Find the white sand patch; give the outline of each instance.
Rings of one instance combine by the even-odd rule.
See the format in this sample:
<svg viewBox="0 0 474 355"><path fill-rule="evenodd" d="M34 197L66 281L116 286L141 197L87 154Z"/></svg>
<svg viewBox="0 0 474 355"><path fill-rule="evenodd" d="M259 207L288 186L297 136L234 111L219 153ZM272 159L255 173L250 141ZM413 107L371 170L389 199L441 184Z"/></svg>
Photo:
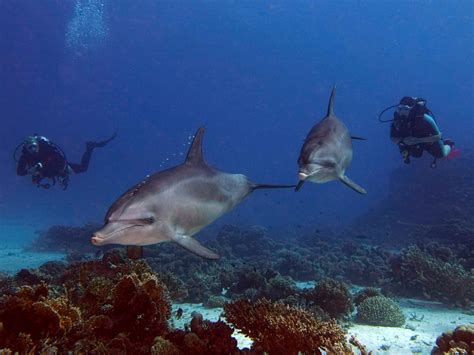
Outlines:
<svg viewBox="0 0 474 355"><path fill-rule="evenodd" d="M405 328L381 327L355 324L348 329L348 340L352 334L370 351L376 354L430 354L437 338L441 333L451 330L460 325L474 323L474 316L465 314L460 310L454 310L445 308L441 303L407 299L402 299L399 303L407 319ZM414 320L413 315L419 320Z"/></svg>
<svg viewBox="0 0 474 355"><path fill-rule="evenodd" d="M194 310L202 314L205 320L209 320L215 322L219 320L219 319L225 321L225 319L221 316L223 312L223 308L206 308L202 306L202 303L177 303L172 305L172 316L170 320L171 326L180 329L184 329L185 325L189 325L192 318L191 314ZM246 348L244 347L250 348L252 344L252 340L242 334L237 330L235 330L232 336L237 340L238 346L241 349ZM176 318L176 312L180 307L183 311L183 316L179 319Z"/></svg>

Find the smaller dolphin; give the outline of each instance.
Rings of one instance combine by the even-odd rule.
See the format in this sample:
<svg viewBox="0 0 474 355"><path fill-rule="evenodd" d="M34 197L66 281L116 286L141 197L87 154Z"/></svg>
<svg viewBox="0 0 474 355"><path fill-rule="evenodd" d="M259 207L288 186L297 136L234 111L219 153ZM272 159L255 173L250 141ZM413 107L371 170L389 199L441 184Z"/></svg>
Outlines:
<svg viewBox="0 0 474 355"><path fill-rule="evenodd" d="M311 129L307 136L301 149L298 161L299 169L299 182L294 190L298 191L306 180L317 183L322 183L337 179L360 194L366 194L366 190L355 183L345 175L345 171L349 165L352 159L352 139L364 139L351 136L346 126L334 115L334 99L336 87L334 85L330 98L326 116Z"/></svg>
<svg viewBox="0 0 474 355"><path fill-rule="evenodd" d="M184 163L180 165L154 174L125 192L108 210L103 228L93 234L91 241L94 245L118 244L130 246L144 246L169 241L175 242L184 248L204 258L213 259L220 258L217 254L200 244L193 236L216 219L234 208L256 189L271 188L290 188L296 185L263 185L250 182L247 177L241 174L232 174L219 171L205 162L202 152L202 144L204 129L200 127L195 136Z"/></svg>

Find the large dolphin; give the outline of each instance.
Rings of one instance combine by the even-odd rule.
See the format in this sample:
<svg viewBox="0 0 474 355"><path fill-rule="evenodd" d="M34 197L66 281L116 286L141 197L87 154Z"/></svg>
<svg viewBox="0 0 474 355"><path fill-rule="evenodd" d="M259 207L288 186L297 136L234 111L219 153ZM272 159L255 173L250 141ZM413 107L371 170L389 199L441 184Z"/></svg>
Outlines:
<svg viewBox="0 0 474 355"><path fill-rule="evenodd" d="M241 174L230 174L219 171L205 162L202 152L203 128L199 128L195 136L184 163L178 166L153 174L124 193L109 209L105 218L105 225L93 235L91 240L94 245L119 244L131 246L144 246L169 241L175 242L186 249L204 258L213 259L220 258L217 254L203 246L192 236L221 216L235 207L256 189L263 188L288 188L296 185L264 185L252 183L247 177Z"/></svg>
<svg viewBox="0 0 474 355"><path fill-rule="evenodd" d="M344 123L337 118L334 113L334 106L335 86L331 93L326 116L311 129L307 136L301 149L298 161L299 169L299 182L296 187L297 192L306 180L317 183L322 183L337 179L360 194L366 194L366 190L355 183L346 176L345 172L352 159L352 139L363 139L356 137L352 137Z"/></svg>

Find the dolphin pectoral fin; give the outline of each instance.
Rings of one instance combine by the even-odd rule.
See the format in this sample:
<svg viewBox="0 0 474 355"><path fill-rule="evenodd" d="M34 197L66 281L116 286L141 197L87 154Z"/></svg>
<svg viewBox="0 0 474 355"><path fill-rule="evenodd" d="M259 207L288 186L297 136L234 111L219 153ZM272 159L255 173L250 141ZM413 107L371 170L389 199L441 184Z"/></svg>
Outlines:
<svg viewBox="0 0 474 355"><path fill-rule="evenodd" d="M354 140L368 140L366 138L355 136L351 136L351 139Z"/></svg>
<svg viewBox="0 0 474 355"><path fill-rule="evenodd" d="M136 246L128 245L126 248L128 258L134 260L140 259L143 258L143 247L141 246Z"/></svg>
<svg viewBox="0 0 474 355"><path fill-rule="evenodd" d="M211 259L220 259L219 255L215 253L209 249L205 247L192 237L184 235L177 235L171 239L182 247L195 254L204 258Z"/></svg>
<svg viewBox="0 0 474 355"><path fill-rule="evenodd" d="M344 184L357 192L361 194L367 194L367 191L363 188L357 184L345 175L343 175L339 177L340 181L344 183Z"/></svg>
<svg viewBox="0 0 474 355"><path fill-rule="evenodd" d="M296 186L295 189L295 191L299 191L303 185L305 181L304 180L300 180Z"/></svg>

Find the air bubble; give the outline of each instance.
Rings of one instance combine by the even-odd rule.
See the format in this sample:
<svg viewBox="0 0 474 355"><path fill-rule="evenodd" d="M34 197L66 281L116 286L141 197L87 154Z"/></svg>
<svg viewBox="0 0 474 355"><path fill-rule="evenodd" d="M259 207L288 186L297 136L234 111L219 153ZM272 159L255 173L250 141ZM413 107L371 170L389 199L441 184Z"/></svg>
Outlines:
<svg viewBox="0 0 474 355"><path fill-rule="evenodd" d="M66 45L72 52L75 57L79 57L85 55L91 50L103 44L108 35L109 31L105 18L104 10L105 6L103 0L76 0L73 18L68 22L65 36L66 41Z"/></svg>

